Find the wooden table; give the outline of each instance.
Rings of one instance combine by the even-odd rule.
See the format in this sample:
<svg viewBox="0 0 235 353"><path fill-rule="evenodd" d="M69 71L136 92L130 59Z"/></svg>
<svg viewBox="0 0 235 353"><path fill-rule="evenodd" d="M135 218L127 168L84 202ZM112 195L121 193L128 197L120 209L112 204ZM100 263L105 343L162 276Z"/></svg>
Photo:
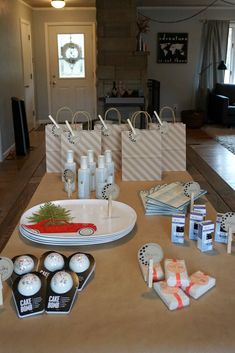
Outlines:
<svg viewBox="0 0 235 353"><path fill-rule="evenodd" d="M121 191L119 200L128 204L136 210L138 218L135 228L129 235L118 241L102 245L66 248L37 245L22 239L16 228L2 254L9 257L26 253L38 256L49 249L63 252L66 256L78 250L91 253L97 262L95 274L87 286L78 297L70 314L66 316L43 315L21 319L17 317L10 288L6 283L4 287L5 306L0 309L0 353L7 353L127 353L230 353L235 352L235 336L234 332L235 314L234 248L232 255L227 255L225 245L216 244L213 253L201 253L196 247L195 242L187 240L184 246L172 244L170 240L170 217L145 216L138 196L137 191L155 185L155 182L120 182ZM192 299L189 307L174 312L170 312L153 290L148 289L142 278L137 259L137 251L145 242L157 242L162 246L166 258L174 258L185 259L189 274L200 269L217 278L217 286L197 301ZM28 207L47 201L66 198L59 175L51 174L44 177ZM191 178L186 172L165 174L162 183L177 180L187 181ZM215 211L206 199L208 214L207 219L215 220Z"/></svg>

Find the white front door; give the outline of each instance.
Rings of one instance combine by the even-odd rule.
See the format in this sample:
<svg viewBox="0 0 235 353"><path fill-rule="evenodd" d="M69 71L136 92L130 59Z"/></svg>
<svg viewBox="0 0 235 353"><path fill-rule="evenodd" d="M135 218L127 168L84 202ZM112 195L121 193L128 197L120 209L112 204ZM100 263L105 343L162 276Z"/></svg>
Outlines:
<svg viewBox="0 0 235 353"><path fill-rule="evenodd" d="M24 98L26 114L27 117L28 129L31 130L35 127L35 110L34 91L33 68L32 52L31 33L31 28L30 23L22 19L20 20L21 27L21 35L22 53L23 67L24 89Z"/></svg>
<svg viewBox="0 0 235 353"><path fill-rule="evenodd" d="M50 113L55 117L58 109L64 106L69 107L74 113L78 110L82 111L86 111L90 113L93 120L96 113L95 69L94 42L93 28L91 24L87 25L56 25L48 24L48 37L49 79L49 105Z"/></svg>

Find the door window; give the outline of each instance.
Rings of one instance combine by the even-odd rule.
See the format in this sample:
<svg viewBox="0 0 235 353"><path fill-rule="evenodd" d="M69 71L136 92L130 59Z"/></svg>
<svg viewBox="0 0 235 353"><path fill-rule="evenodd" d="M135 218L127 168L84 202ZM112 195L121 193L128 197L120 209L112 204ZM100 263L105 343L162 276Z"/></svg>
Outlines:
<svg viewBox="0 0 235 353"><path fill-rule="evenodd" d="M58 56L59 78L85 78L85 62L84 39L84 34L58 34L57 37Z"/></svg>

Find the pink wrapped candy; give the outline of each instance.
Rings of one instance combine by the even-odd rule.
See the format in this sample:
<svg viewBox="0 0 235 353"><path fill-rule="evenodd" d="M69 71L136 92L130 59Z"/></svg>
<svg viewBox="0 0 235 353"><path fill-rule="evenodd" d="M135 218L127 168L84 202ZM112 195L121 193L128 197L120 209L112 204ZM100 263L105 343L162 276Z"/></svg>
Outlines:
<svg viewBox="0 0 235 353"><path fill-rule="evenodd" d="M166 281L168 286L176 286L180 287L185 286L186 288L189 284L189 279L186 267L185 262L184 260L168 259L166 259L164 263L165 271L165 275Z"/></svg>
<svg viewBox="0 0 235 353"><path fill-rule="evenodd" d="M153 284L154 289L162 300L165 303L169 310L173 310L180 309L190 304L190 300L188 296L185 294L181 288L174 286L175 287L170 286L169 287L165 281L160 281L162 282L157 282Z"/></svg>
<svg viewBox="0 0 235 353"><path fill-rule="evenodd" d="M189 295L195 299L197 299L200 297L213 287L214 287L216 283L216 279L212 277L207 275L200 271L197 271L190 276L190 282L189 286L182 286L182 288L185 292L185 293Z"/></svg>

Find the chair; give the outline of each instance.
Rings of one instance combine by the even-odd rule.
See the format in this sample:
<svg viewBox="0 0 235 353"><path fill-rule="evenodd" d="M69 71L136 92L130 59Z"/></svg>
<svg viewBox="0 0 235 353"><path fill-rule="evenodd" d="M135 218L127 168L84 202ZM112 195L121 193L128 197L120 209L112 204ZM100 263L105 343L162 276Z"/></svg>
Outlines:
<svg viewBox="0 0 235 353"><path fill-rule="evenodd" d="M227 84L217 83L213 91L209 94L208 111L209 119L213 122L220 123L228 126L235 125L235 84Z"/></svg>

